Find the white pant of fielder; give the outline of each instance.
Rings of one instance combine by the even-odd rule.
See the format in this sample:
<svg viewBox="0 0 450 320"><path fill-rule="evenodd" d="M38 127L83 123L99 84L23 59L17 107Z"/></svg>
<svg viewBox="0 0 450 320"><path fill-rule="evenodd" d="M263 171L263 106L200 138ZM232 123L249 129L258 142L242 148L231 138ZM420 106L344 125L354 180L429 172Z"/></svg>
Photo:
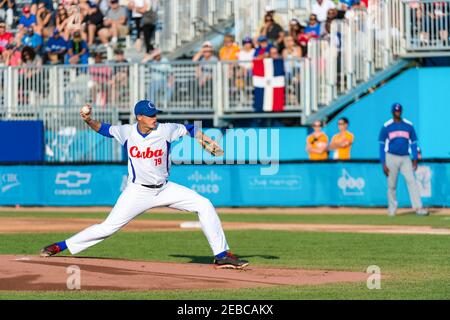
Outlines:
<svg viewBox="0 0 450 320"><path fill-rule="evenodd" d="M197 212L203 232L207 239L214 255L218 254L229 249L219 218L211 202L194 191L190 189L172 182L169 182L159 189L151 189L137 184L129 183L126 188L120 196L111 212L104 222L89 227L68 239L66 243L69 250L72 254L76 254L100 242L115 233L137 216L150 208L163 206L185 211Z"/></svg>
<svg viewBox="0 0 450 320"><path fill-rule="evenodd" d="M389 170L388 183L388 199L389 205L388 209L390 214L394 214L397 209L398 205L397 201L396 192L398 176L399 172L404 176L407 186L409 194L413 209L417 210L422 208L422 202L420 196L419 190L415 179L414 172L411 160L409 156L400 156L387 153L386 156L386 164Z"/></svg>

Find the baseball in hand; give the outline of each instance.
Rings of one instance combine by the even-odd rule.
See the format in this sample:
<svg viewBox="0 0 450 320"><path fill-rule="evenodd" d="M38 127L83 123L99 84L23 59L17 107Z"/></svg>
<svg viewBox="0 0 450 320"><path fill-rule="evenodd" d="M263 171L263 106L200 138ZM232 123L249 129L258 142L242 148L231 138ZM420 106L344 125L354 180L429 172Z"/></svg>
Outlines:
<svg viewBox="0 0 450 320"><path fill-rule="evenodd" d="M82 113L86 115L90 114L91 110L91 109L88 105L84 105L81 110Z"/></svg>

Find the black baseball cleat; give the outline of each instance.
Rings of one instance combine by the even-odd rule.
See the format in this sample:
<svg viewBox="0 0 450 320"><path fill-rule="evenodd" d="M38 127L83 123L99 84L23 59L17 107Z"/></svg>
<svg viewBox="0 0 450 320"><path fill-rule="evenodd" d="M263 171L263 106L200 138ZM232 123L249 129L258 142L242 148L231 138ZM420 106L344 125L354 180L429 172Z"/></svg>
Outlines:
<svg viewBox="0 0 450 320"><path fill-rule="evenodd" d="M243 269L250 264L249 263L249 262L238 258L228 251L225 257L219 259L215 258L214 263L216 269Z"/></svg>
<svg viewBox="0 0 450 320"><path fill-rule="evenodd" d="M41 249L40 254L41 257L49 257L54 255L60 252L61 252L61 250L59 246L55 243Z"/></svg>

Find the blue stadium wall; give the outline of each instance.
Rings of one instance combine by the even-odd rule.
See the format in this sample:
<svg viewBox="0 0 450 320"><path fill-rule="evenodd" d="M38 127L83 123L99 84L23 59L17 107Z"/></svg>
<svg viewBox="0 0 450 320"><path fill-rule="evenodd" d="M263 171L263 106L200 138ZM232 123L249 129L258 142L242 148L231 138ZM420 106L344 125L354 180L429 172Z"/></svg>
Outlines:
<svg viewBox="0 0 450 320"><path fill-rule="evenodd" d="M387 202L386 191L386 180L378 163L314 163L282 164L275 175L261 175L262 165L181 165L171 166L171 180L191 188L210 199L217 206L361 206L385 206ZM66 206L113 205L126 184L127 170L126 165L38 166L29 165L19 166L0 166L0 205L45 205ZM425 163L418 168L417 179L420 186L422 198L426 206L450 206L450 163ZM398 196L400 206L408 206L409 202L404 181L401 177Z"/></svg>
<svg viewBox="0 0 450 320"><path fill-rule="evenodd" d="M350 130L355 136L355 141L352 150L352 159L373 159L378 158L378 135L383 123L392 117L390 111L391 105L395 102L401 103L404 107L403 117L412 121L416 130L423 158L450 158L450 128L449 124L450 114L450 68L417 68L408 70L378 89L347 108L328 124L325 131L331 136L337 132L337 122L339 117L344 116L350 120Z"/></svg>

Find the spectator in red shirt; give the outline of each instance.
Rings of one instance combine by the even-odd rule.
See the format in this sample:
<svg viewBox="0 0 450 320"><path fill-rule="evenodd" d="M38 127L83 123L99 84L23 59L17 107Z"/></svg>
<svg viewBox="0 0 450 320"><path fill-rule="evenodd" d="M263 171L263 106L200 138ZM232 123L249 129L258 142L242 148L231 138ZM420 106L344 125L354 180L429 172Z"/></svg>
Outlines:
<svg viewBox="0 0 450 320"><path fill-rule="evenodd" d="M2 53L2 59L5 66L17 66L21 65L21 51L12 44L7 44Z"/></svg>
<svg viewBox="0 0 450 320"><path fill-rule="evenodd" d="M8 32L6 32L6 23L2 21L0 21L0 54L2 53L6 46L7 45L11 43L12 43L14 37L12 33Z"/></svg>

